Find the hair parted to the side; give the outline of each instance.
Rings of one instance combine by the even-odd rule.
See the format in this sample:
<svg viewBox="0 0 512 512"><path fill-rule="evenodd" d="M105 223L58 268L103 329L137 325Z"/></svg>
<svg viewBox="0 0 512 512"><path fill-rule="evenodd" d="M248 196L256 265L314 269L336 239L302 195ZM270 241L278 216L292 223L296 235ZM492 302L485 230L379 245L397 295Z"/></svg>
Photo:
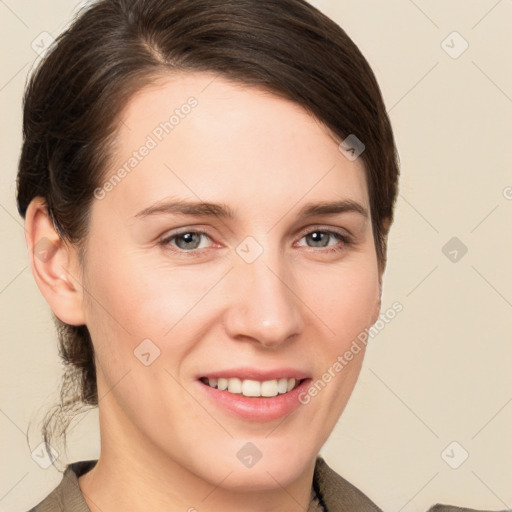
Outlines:
<svg viewBox="0 0 512 512"><path fill-rule="evenodd" d="M106 173L120 112L135 92L159 78L177 71L208 71L243 84L260 87L300 105L323 123L341 140L353 134L366 145L360 157L365 165L376 252L381 271L385 269L387 232L392 222L398 186L399 165L393 134L378 84L368 62L342 28L304 0L99 0L83 10L70 27L61 35L30 78L24 97L23 146L19 163L17 201L19 213L24 217L29 203L37 196L45 198L50 217L62 239L76 245L83 260L86 256L81 249L88 232L88 218L94 191ZM93 345L87 327L66 325L55 317L61 354L66 367L61 394L61 403L44 419L43 436L47 443L55 431L64 435L72 412L82 405L98 405Z"/></svg>

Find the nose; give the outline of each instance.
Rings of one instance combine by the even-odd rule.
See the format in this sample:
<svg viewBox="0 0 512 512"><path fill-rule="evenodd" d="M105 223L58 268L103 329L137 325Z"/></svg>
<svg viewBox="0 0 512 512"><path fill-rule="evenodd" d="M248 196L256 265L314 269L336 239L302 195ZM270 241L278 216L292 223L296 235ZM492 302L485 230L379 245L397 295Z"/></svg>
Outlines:
<svg viewBox="0 0 512 512"><path fill-rule="evenodd" d="M235 263L235 267L228 277L230 288L228 292L230 297L227 313L226 328L228 333L233 339L242 340L251 340L266 348L276 348L303 331L303 321L300 309L301 302L294 288L294 280L290 268L278 256L271 261L262 257L251 263L240 260Z"/></svg>

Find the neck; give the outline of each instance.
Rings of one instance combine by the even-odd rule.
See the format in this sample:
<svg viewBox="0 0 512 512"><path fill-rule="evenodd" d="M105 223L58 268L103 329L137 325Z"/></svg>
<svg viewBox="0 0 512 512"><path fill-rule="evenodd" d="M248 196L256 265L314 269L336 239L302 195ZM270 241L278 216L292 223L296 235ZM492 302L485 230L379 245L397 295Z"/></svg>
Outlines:
<svg viewBox="0 0 512 512"><path fill-rule="evenodd" d="M102 436L101 445L101 454L95 467L79 479L80 488L88 505L92 512L116 512L121 509L130 512L144 512L149 509L153 512L166 512L177 510L192 512L240 512L261 512L278 510L282 512L303 512L309 509L315 461L311 461L295 480L284 487L269 474L268 485L263 489L254 490L230 487L230 471L218 476L217 482L207 481L176 461L133 429L128 436L126 429L113 428L113 418L109 416L107 429L100 407L100 421Z"/></svg>

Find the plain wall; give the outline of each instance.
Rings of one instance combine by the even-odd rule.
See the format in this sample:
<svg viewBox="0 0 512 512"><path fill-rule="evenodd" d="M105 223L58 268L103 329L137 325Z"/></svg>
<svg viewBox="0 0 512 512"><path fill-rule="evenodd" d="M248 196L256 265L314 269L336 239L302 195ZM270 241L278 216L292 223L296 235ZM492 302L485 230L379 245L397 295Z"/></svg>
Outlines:
<svg viewBox="0 0 512 512"><path fill-rule="evenodd" d="M392 121L401 159L401 182L395 222L390 238L382 311L398 300L404 309L370 341L361 376L348 406L322 453L330 465L387 511L422 511L439 502L492 510L512 507L512 347L511 338L512 286L512 241L510 223L512 216L512 78L511 1L373 0L319 0L312 2L342 26L365 54L378 78ZM37 421L57 397L61 369L50 311L36 286L28 266L23 227L15 207L15 177L21 142L21 104L25 80L48 34L55 37L66 24L78 2L9 0L0 2L2 60L0 86L2 129L0 138L2 165L0 206L1 262L0 287L1 340L0 426L1 434L0 510L13 512L27 510L51 491L62 477L53 467L42 469L32 458L25 436L30 423L32 450L39 444ZM97 458L99 449L96 412L88 413L70 433L68 455L61 454L60 462ZM467 451L468 459L454 470L463 457Z"/></svg>

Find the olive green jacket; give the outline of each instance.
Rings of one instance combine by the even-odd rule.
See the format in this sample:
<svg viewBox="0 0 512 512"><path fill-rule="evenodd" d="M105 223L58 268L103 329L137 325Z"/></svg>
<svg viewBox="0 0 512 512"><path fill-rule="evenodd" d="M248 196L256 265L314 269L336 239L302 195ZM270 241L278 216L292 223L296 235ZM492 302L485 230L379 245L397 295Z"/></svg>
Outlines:
<svg viewBox="0 0 512 512"><path fill-rule="evenodd" d="M355 487L331 469L322 458L318 456L314 473L312 497L316 495L318 499L311 502L307 512L383 512L371 500ZM62 480L56 489L52 492L40 503L29 511L31 512L91 512L80 490L78 482L78 477L87 472L95 465L96 461L83 461L71 464L67 467ZM461 508L442 505L436 505L427 512L478 512L473 509Z"/></svg>

